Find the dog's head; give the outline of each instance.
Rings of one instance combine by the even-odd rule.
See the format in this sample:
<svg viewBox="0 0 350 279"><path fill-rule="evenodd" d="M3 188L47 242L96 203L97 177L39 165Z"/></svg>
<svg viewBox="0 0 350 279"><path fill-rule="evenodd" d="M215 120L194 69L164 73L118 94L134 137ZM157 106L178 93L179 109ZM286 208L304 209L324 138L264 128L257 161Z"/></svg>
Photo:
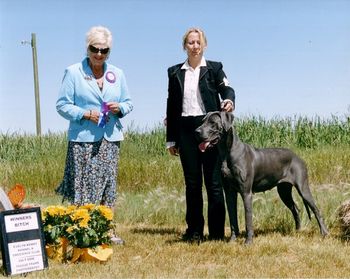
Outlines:
<svg viewBox="0 0 350 279"><path fill-rule="evenodd" d="M221 112L218 111L214 112L210 112L204 117L202 125L196 129L196 136L200 143L199 148L203 153L208 148L213 146L217 144L225 133L226 133L232 128L233 118L233 114L228 112Z"/></svg>

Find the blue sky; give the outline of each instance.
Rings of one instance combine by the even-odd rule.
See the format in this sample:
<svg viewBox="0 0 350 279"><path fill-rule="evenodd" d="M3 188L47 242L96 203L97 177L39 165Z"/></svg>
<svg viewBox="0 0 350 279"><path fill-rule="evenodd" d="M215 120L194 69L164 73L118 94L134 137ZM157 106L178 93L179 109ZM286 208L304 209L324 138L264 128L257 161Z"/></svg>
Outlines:
<svg viewBox="0 0 350 279"><path fill-rule="evenodd" d="M66 67L83 59L85 55L85 34L92 25L104 25L112 31L114 42L109 62L124 70L135 108L123 121L124 126L145 129L152 128L164 119L167 94L167 67L186 60L186 56L181 46L182 35L190 27L201 27L206 33L209 42L205 58L223 62L224 69L232 86L236 92L236 116L289 117L299 116L329 118L333 115L339 116L350 115L350 1L344 0L251 0L239 1L179 0L175 1L157 0L94 0L41 0L0 0L0 133L16 132L32 133L36 132L32 54L30 45L22 45L21 41L31 39L31 33L36 33L37 40L39 81L41 108L41 124L43 133L67 130L68 122L56 113L55 104L63 73Z"/></svg>

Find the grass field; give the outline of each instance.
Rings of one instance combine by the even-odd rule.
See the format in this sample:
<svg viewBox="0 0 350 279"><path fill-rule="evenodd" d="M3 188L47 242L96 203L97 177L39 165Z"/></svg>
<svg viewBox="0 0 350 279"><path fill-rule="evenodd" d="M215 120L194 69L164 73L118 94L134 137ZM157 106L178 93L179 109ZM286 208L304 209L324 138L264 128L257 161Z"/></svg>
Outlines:
<svg viewBox="0 0 350 279"><path fill-rule="evenodd" d="M180 238L185 229L185 204L183 180L179 159L168 155L164 147L165 141L164 130L160 126L148 131L128 130L122 146L120 162L119 183L119 192L115 214L118 234L126 240L126 246L113 246L114 254L106 264L86 263L63 265L50 260L48 270L26 274L28 278L213 278L292 277L345 278L350 276L350 247L349 242L344 241L337 214L339 206L350 197L350 119L341 119L335 118L328 120L299 118L267 120L253 117L248 119L236 119L235 127L242 140L259 147L282 146L291 148L303 158L308 165L312 192L331 234L324 239L320 236L315 217L310 221L299 197L293 193L301 211L302 227L301 232L295 232L292 215L279 199L276 190L254 195L254 220L255 236L253 245L246 247L243 235L234 243L207 241L198 246L181 242ZM39 204L43 207L61 203L61 198L54 194L54 189L62 178L67 145L65 134L49 134L39 138L31 135L3 134L0 138L0 185L6 190L16 183L25 184L27 191L26 202ZM240 200L239 205L239 222L244 234L244 226L242 204ZM226 235L229 235L227 222Z"/></svg>

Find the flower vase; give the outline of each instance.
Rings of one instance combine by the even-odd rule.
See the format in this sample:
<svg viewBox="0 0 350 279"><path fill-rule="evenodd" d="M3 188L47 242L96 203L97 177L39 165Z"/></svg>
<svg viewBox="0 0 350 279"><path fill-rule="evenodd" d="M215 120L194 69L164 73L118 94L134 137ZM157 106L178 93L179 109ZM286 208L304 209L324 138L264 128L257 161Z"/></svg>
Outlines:
<svg viewBox="0 0 350 279"><path fill-rule="evenodd" d="M46 247L46 251L48 258L52 259L58 262L62 262L66 261L67 255L68 240L66 238L62 237L60 238L59 239L59 244L47 244Z"/></svg>
<svg viewBox="0 0 350 279"><path fill-rule="evenodd" d="M94 248L80 248L74 247L73 250L73 255L71 260L69 261L73 263L79 260L79 261L86 262L105 262L110 258L113 253L113 249L110 246L106 245L100 245Z"/></svg>

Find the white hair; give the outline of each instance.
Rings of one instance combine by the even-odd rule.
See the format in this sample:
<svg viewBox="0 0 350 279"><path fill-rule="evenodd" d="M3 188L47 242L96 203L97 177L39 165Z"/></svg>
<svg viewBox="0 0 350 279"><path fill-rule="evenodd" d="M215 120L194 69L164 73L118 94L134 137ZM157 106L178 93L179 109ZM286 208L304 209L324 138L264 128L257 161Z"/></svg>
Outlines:
<svg viewBox="0 0 350 279"><path fill-rule="evenodd" d="M88 46L90 45L94 45L98 44L102 45L106 48L111 48L112 46L112 35L111 31L107 28L102 26L94 26L87 32L86 37L86 48L90 47Z"/></svg>

